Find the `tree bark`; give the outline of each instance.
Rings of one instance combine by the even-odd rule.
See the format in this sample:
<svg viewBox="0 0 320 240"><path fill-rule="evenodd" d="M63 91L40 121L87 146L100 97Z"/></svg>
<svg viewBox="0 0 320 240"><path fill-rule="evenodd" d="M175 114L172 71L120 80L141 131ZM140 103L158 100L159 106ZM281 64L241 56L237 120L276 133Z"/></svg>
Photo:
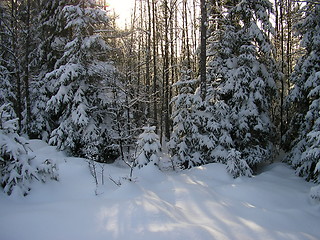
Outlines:
<svg viewBox="0 0 320 240"><path fill-rule="evenodd" d="M164 45L165 43L164 50L164 109L165 135L166 139L170 139L170 129L169 124L170 126L169 119L169 74L170 76L169 67L169 22L168 5L168 1L164 0L164 24L165 22L164 35L165 40Z"/></svg>
<svg viewBox="0 0 320 240"><path fill-rule="evenodd" d="M202 0L200 1L201 13L201 33L200 58L199 70L200 72L200 92L202 100L205 100L206 96L206 44L207 24L207 17L206 4L206 0Z"/></svg>
<svg viewBox="0 0 320 240"><path fill-rule="evenodd" d="M16 94L15 109L18 119L18 131L20 132L22 128L22 86L20 72L20 64L18 60L18 42L17 44L18 36L17 15L17 4L16 0L11 0L11 29L12 33L11 40L11 45L13 57L14 67L14 75L16 79Z"/></svg>
<svg viewBox="0 0 320 240"><path fill-rule="evenodd" d="M151 106L150 108L151 103L150 92L151 94L150 88L151 80L150 71L151 53L151 20L152 22L151 15L151 11L150 0L147 0L147 7L148 17L146 43L146 90L148 102L147 113L147 118L150 118L151 116Z"/></svg>
<svg viewBox="0 0 320 240"><path fill-rule="evenodd" d="M30 46L30 41L31 27L30 18L31 10L30 12L31 5L30 0L27 0L27 4L26 29L26 34L25 55L25 68L24 85L25 91L26 111L26 117L25 115L26 120L25 127L25 131L28 136L30 135L30 131L31 113L30 91L29 86L30 79L29 78L29 67L30 61L29 56L31 47Z"/></svg>
<svg viewBox="0 0 320 240"><path fill-rule="evenodd" d="M156 128L156 134L157 132L158 125L157 116L157 108L158 110L157 104L157 100L158 96L157 91L157 53L158 55L157 46L157 37L156 18L156 4L155 0L152 0L152 18L153 42L153 120L154 122L153 123Z"/></svg>

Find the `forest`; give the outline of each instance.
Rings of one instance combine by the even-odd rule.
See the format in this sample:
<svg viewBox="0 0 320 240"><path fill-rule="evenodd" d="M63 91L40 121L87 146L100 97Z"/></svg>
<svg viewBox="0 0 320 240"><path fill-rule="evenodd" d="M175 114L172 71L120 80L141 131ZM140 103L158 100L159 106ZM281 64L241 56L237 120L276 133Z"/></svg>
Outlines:
<svg viewBox="0 0 320 240"><path fill-rule="evenodd" d="M117 12L112 9L112 0L0 0L0 240L126 240L164 240L318 240L320 232L320 0L132 0L131 20L120 26Z"/></svg>
<svg viewBox="0 0 320 240"><path fill-rule="evenodd" d="M116 25L116 13L109 11L107 0L2 0L0 4L0 142L1 149L0 164L1 187L8 196L18 187L25 196L31 188L28 184L32 179L56 179L55 164L49 160L36 164L28 147L28 139L40 139L73 157L81 157L90 160L93 167L97 163L112 163L117 159L125 162L130 168L142 168L150 162L167 170L177 171L213 163L226 164L227 171L234 177L255 175L260 167L272 163L280 153L285 153L282 160L294 168L298 176L315 183L320 183L320 1L266 0L135 0L131 21L123 29ZM169 160L164 164L158 156L165 151ZM320 186L313 190L313 198L320 199Z"/></svg>

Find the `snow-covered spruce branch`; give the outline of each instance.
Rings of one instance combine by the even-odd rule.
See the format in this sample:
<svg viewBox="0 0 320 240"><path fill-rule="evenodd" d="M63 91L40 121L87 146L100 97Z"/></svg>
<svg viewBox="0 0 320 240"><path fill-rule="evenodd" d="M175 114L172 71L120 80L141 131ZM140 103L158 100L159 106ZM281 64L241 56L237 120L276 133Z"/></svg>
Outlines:
<svg viewBox="0 0 320 240"><path fill-rule="evenodd" d="M31 189L32 180L36 180L46 182L47 179L58 180L58 169L56 165L53 161L46 160L42 163L37 163L36 156L31 155L29 151L32 151L28 145L28 141L24 138L18 135L16 126L17 124L17 119L11 118L10 114L5 110L10 105L2 105L0 108L0 116L1 120L0 131L0 150L1 148L0 157L1 161L0 168L1 184L5 193L9 195L14 193L23 195L27 195Z"/></svg>

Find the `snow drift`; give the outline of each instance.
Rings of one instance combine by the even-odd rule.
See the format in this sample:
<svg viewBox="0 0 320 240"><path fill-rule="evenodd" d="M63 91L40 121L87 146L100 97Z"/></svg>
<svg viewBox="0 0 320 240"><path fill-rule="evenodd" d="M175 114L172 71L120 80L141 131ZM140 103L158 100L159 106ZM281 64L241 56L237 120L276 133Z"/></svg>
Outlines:
<svg viewBox="0 0 320 240"><path fill-rule="evenodd" d="M105 180L110 176L115 180L123 183L119 188L111 181L107 181L96 190L95 182L91 175L85 159L69 157L40 141L31 141L31 146L38 158L54 159L59 165L60 182L34 182L30 195L26 197L0 195L0 240L68 240L72 239L83 240L92 239L96 240L109 239L156 239L192 240L196 239L241 240L274 240L319 240L320 205L309 198L309 190L313 185L295 176L294 171L282 163L271 164L262 174L251 178L243 177L234 180L227 172L225 166L220 164L211 164L176 173L161 173L153 164L134 171L135 182L129 182L121 178L129 175L129 169L116 164L105 166Z"/></svg>

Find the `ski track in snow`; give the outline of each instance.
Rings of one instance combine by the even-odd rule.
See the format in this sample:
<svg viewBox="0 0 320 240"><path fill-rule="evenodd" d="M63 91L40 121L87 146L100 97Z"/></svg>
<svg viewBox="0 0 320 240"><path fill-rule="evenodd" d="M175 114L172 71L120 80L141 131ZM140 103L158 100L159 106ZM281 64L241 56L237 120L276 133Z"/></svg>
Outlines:
<svg viewBox="0 0 320 240"><path fill-rule="evenodd" d="M320 204L309 199L309 188L314 185L294 176L294 171L284 164L276 163L268 167L260 174L252 178L242 177L235 180L227 174L224 164L211 164L177 173L169 172L162 173L153 166L149 166L134 171L135 183L122 180L122 185L118 187L108 179L109 175L116 181L129 174L129 169L113 165L105 165L105 184L97 189L98 195L95 195L95 183L89 172L87 162L82 159L69 157L40 141L31 141L31 147L39 159L53 158L59 162L60 182L34 183L30 194L26 197L0 195L0 240L60 240L145 239L160 240L165 239L184 240L195 239L238 240L320 240Z"/></svg>

